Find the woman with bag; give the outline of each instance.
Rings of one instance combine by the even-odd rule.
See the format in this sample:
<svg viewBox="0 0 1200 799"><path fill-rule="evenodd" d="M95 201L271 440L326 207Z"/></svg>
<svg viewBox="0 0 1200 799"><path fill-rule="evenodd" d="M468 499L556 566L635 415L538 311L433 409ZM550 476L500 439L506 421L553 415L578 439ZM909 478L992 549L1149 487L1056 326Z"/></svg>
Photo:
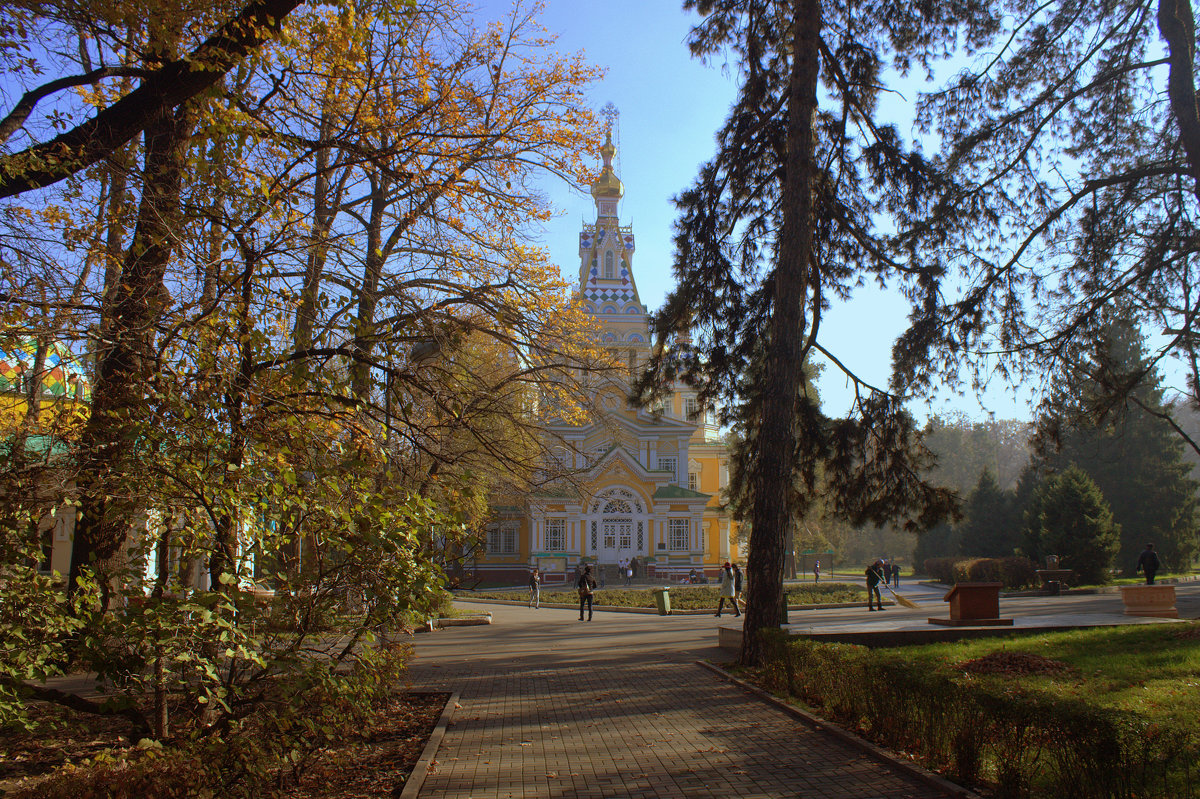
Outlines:
<svg viewBox="0 0 1200 799"><path fill-rule="evenodd" d="M579 592L580 604L580 613L579 620L584 620L584 607L586 603L588 613L587 621L591 621L593 612L593 600L596 583L592 576L592 567L589 563L585 567L577 582L577 587Z"/></svg>
<svg viewBox="0 0 1200 799"><path fill-rule="evenodd" d="M735 612L735 618L741 615L735 595L734 585L735 581L732 569L730 563L726 562L721 570L720 577L720 598L718 608L715 616L720 617L725 603L727 599Z"/></svg>
<svg viewBox="0 0 1200 799"><path fill-rule="evenodd" d="M540 588L541 576L538 568L534 567L530 576L529 581L530 596L529 599L529 607L536 609L540 609Z"/></svg>

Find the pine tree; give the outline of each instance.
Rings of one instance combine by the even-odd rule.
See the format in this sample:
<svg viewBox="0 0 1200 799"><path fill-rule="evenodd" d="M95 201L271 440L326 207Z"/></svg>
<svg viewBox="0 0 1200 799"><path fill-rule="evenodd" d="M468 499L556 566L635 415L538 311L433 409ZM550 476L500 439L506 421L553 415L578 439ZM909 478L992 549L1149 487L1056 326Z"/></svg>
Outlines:
<svg viewBox="0 0 1200 799"><path fill-rule="evenodd" d="M1072 466L1060 474L1050 476L1039 486L1027 519L1027 541L1038 561L1048 555L1059 555L1061 567L1074 570L1083 583L1103 583L1109 581L1109 569L1118 550L1120 529L1096 484L1080 468Z"/></svg>
<svg viewBox="0 0 1200 799"><path fill-rule="evenodd" d="M802 516L820 472L837 513L859 523L906 516L913 527L929 527L950 509L949 495L919 482L923 454L915 444L917 430L897 394L876 390L850 374L861 394L850 419L828 420L802 390L805 364L819 353L846 371L819 338L821 315L832 299L846 297L862 280L928 281L921 260L896 251L872 228L877 214L922 204L939 180L919 153L906 149L895 129L876 120L876 107L888 58L902 72L943 53L959 41L982 41L996 26L985 2L902 4L880 0L827 5L818 0L687 0L684 7L705 15L689 40L694 55L734 54L743 80L736 103L718 137L718 154L702 168L694 186L679 197L675 269L678 285L655 320L658 350L636 392L641 402L651 401L655 387L680 378L698 386L702 398L753 421L760 445L747 471L752 493L747 609L741 662L756 664L763 654L759 631L779 625L784 542L791 520ZM762 363L751 390L744 392L748 366ZM680 346L675 335L694 334L697 346Z"/></svg>
<svg viewBox="0 0 1200 799"><path fill-rule="evenodd" d="M1197 482L1190 477L1191 468L1183 457L1185 447L1167 419L1169 412L1157 367L1147 356L1142 334L1124 313L1109 314L1090 352L1059 378L1059 384L1044 406L1039 422L1040 470L1044 475L1074 465L1085 471L1101 490L1122 530L1117 563L1125 573L1132 575L1138 554L1149 540L1155 543L1166 566L1187 568L1197 553Z"/></svg>
<svg viewBox="0 0 1200 799"><path fill-rule="evenodd" d="M925 376L948 377L965 365L976 380L1039 381L1071 361L1074 347L1097 333L1099 316L1118 301L1168 334L1154 340L1155 358L1176 357L1189 374L1187 389L1193 407L1200 401L1200 331L1197 327L1198 205L1200 198L1200 114L1195 77L1197 40L1191 0L1110 0L1106 2L997 0L988 12L1001 22L992 41L939 91L921 97L917 126L940 137L947 179L941 205L972 208L969 215L928 214L923 207L909 213L902 236L940 267L925 286L924 301L899 349L905 367ZM1106 384L1114 393L1129 390L1129 384ZM1200 453L1200 439L1187 437L1187 443Z"/></svg>
<svg viewBox="0 0 1200 799"><path fill-rule="evenodd" d="M981 474L978 483L968 498L964 508L964 517L956 528L959 552L964 555L984 557L1004 557L1012 555L1020 542L1020 532L1014 521L1014 498L1010 492L1003 491L990 471L985 469Z"/></svg>

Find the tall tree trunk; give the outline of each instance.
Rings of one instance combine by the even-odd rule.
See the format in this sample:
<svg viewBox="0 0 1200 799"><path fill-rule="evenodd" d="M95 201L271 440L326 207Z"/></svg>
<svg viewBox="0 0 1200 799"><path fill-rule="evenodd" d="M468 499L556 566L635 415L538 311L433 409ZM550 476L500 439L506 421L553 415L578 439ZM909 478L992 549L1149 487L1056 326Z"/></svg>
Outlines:
<svg viewBox="0 0 1200 799"><path fill-rule="evenodd" d="M813 187L816 173L814 117L817 109L818 53L823 11L820 0L795 0L792 10L792 65L789 83L787 145L782 196L782 222L778 260L774 276L774 303L766 357L759 440L763 443L750 478L754 487L748 562L749 579L741 663L756 666L763 659L762 629L779 627L782 617L784 537L790 532L793 463L797 450L793 413L802 375L807 293L813 254Z"/></svg>
<svg viewBox="0 0 1200 799"><path fill-rule="evenodd" d="M382 230L390 186L389 179L377 172L371 179L372 195L363 278L360 287L354 350L358 360L351 366L352 388L354 397L365 404L370 398L370 368L366 362L371 356L376 343L375 314L379 298L379 289L385 258Z"/></svg>
<svg viewBox="0 0 1200 799"><path fill-rule="evenodd" d="M146 130L143 188L137 223L106 318L104 337L100 343L89 419L80 439L80 505L70 571L70 591L86 569L93 569L101 583L106 605L108 584L123 568L128 530L135 511L125 480L141 435L146 406L143 390L151 378L155 326L162 313L166 295L164 280L180 218L180 202L190 122L187 106L162 113Z"/></svg>
<svg viewBox="0 0 1200 799"><path fill-rule="evenodd" d="M250 309L258 255L245 241L239 240L244 266L240 279L237 337L239 349L239 365L225 400L229 426L229 448L226 458L227 468L224 473L226 510L217 520L212 553L209 558L211 590L228 593L235 584L238 549L238 535L241 507L230 503L230 497L239 496L247 444L245 405L250 386L254 359L252 347ZM228 581L221 579L226 574L235 579Z"/></svg>
<svg viewBox="0 0 1200 799"><path fill-rule="evenodd" d="M1196 38L1194 16L1190 0L1159 0L1157 17L1160 33L1167 46L1169 67L1167 93L1172 111L1180 130L1180 140L1187 157L1189 171L1193 180L1193 193L1200 199L1200 109L1197 102L1194 73Z"/></svg>

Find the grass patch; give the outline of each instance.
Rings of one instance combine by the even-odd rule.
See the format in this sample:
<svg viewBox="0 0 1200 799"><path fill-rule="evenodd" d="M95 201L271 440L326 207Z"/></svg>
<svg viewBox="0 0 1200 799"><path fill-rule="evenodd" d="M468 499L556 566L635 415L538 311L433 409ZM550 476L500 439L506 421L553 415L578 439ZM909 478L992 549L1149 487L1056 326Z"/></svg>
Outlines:
<svg viewBox="0 0 1200 799"><path fill-rule="evenodd" d="M814 586L788 586L787 591L789 605L830 604L867 601L865 588L843 584L819 584ZM719 600L718 586L685 585L670 587L670 600L672 609L687 610L715 609ZM597 590L594 601L596 607L656 608L654 594L651 589L629 588L606 588ZM528 601L528 591L487 591L461 594L465 598ZM542 590L541 603L578 604L578 593L574 590Z"/></svg>
<svg viewBox="0 0 1200 799"><path fill-rule="evenodd" d="M767 665L746 675L775 692L797 698L821 714L887 747L910 754L927 766L969 785L988 785L1000 797L1200 797L1200 732L1194 723L1200 708L1200 623L1099 628L879 650L772 636Z"/></svg>
<svg viewBox="0 0 1200 799"><path fill-rule="evenodd" d="M1006 639L982 639L901 649L906 658L933 668L960 671L960 664L994 654L1017 652L1053 659L1070 666L1071 672L1048 674L978 676L979 680L998 689L1014 685L1055 698L1082 701L1098 707L1126 711L1151 719L1173 723L1193 722L1200 717L1200 625L1153 625L1095 628Z"/></svg>

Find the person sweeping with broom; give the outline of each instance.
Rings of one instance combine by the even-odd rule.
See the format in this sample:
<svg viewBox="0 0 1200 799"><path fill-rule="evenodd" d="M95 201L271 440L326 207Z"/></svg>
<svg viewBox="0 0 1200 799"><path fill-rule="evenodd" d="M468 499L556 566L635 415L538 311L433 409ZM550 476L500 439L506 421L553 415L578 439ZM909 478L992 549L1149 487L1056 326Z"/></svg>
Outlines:
<svg viewBox="0 0 1200 799"><path fill-rule="evenodd" d="M868 611L883 610L881 594L879 587L880 582L884 580L882 560L877 559L865 569L866 583L868 594Z"/></svg>

